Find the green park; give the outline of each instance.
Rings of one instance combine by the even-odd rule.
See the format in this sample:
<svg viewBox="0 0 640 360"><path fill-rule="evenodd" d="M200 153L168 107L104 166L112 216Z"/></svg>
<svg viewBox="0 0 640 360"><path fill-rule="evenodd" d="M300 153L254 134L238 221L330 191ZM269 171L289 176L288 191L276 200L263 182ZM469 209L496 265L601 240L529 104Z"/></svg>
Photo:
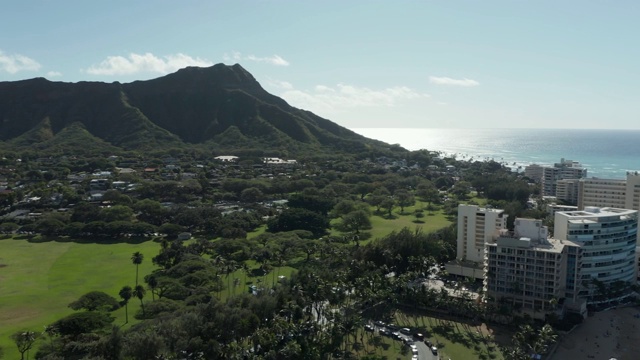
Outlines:
<svg viewBox="0 0 640 360"><path fill-rule="evenodd" d="M10 359L16 358L15 344L10 337L14 333L25 330L44 332L45 327L57 320L74 312L68 305L89 291L102 291L118 299L118 292L124 285L135 286L137 270L140 280L157 268L150 259L158 253L160 246L159 242L147 238L97 242L64 238L47 239L39 236L16 235L3 237L0 242L0 346L5 349L5 358ZM416 209L424 208L426 204L419 202L414 205L393 213L391 217L384 215L372 215L370 236L361 242L362 245L392 232L408 227L428 232L444 228L451 223L439 208L423 217L415 217ZM255 260L246 260L244 268L239 267L224 275L222 281L228 284L216 295L222 299L227 299L237 293L246 292L248 285L269 286L282 277L287 278L296 271L296 264L302 259L292 259L280 266L271 268L269 273L258 275L251 271L260 267ZM426 332L439 336L438 329L442 335L438 340L446 349L447 354L454 356L477 350L468 342L474 339L473 331L461 336L472 336L464 342L456 341L459 337L448 335L443 326L428 325L425 320L438 321L427 317L404 317L398 322L420 321ZM401 347L386 339L379 341L370 340L359 352L384 355L391 360L401 354ZM128 316L129 322L125 320L125 308L113 311L114 323L125 329L139 322L134 316ZM134 314L139 311L141 303L152 301L149 294L140 301L134 299L128 303L128 314ZM141 253L143 257L138 269L131 259L133 253ZM265 232L263 227L248 235L249 239ZM447 329L455 329L454 322L449 321ZM342 236L338 230L332 230L331 235Z"/></svg>

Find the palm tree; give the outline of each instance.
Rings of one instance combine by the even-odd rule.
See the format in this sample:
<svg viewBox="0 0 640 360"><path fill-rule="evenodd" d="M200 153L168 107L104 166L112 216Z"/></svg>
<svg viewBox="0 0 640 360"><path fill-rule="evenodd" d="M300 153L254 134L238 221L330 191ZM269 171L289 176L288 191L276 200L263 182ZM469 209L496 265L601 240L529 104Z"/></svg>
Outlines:
<svg viewBox="0 0 640 360"><path fill-rule="evenodd" d="M133 289L129 286L125 286L119 291L119 295L123 300L125 307L125 324L128 323L128 303L131 298L133 295Z"/></svg>
<svg viewBox="0 0 640 360"><path fill-rule="evenodd" d="M28 353L38 339L40 334L33 331L19 331L9 336L15 343L21 356L21 360L25 359L24 358L24 354L27 353L28 358Z"/></svg>
<svg viewBox="0 0 640 360"><path fill-rule="evenodd" d="M151 275L145 278L145 279L147 282L149 290L150 289L152 296L152 300L155 301L155 292L158 286L158 281L156 277L156 276Z"/></svg>
<svg viewBox="0 0 640 360"><path fill-rule="evenodd" d="M251 270L246 263L243 262L241 266L242 270L243 270L244 280L242 284L243 287L246 287L247 281L247 276L250 275L251 271Z"/></svg>
<svg viewBox="0 0 640 360"><path fill-rule="evenodd" d="M140 300L141 306L143 313L143 317L145 313L143 301L142 301L146 292L145 288L141 285L136 285L133 291L133 296L137 297Z"/></svg>
<svg viewBox="0 0 640 360"><path fill-rule="evenodd" d="M237 262L233 260L229 260L226 264L225 269L224 269L226 274L227 282L228 295L231 296L232 294L232 289L230 283L230 279L229 275L233 273L237 268Z"/></svg>
<svg viewBox="0 0 640 360"><path fill-rule="evenodd" d="M136 276L135 283L137 287L138 285L138 270L139 266L142 262L144 258L143 254L139 252L134 252L131 258L133 264L136 265Z"/></svg>
<svg viewBox="0 0 640 360"><path fill-rule="evenodd" d="M542 353L546 352L549 347L557 340L557 336L552 328L549 324L545 324L543 327L538 330L537 339L536 343L534 345L534 351L537 353Z"/></svg>

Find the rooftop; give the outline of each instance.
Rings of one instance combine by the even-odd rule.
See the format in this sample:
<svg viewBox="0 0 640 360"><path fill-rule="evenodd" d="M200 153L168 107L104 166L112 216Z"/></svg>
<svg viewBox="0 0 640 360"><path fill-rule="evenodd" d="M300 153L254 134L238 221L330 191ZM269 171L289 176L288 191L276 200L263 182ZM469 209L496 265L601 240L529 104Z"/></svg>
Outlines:
<svg viewBox="0 0 640 360"><path fill-rule="evenodd" d="M528 238L523 237L519 238L506 236L496 238L496 243L487 245L494 246L522 248L529 250L542 251L554 253L561 253L565 246L579 246L579 244L566 240L562 240L551 238L547 239L544 241L534 241Z"/></svg>

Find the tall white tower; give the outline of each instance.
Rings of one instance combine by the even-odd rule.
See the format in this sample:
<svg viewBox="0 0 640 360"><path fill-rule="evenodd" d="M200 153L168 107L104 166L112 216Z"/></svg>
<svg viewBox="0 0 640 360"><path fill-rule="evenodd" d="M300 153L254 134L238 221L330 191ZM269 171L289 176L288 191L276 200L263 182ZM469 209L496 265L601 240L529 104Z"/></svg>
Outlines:
<svg viewBox="0 0 640 360"><path fill-rule="evenodd" d="M457 255L457 259L475 262L484 262L485 247L485 243L490 243L499 234L500 230L506 230L506 223L508 215L504 214L504 210L500 209L481 208L475 205L459 205L458 210L458 214Z"/></svg>

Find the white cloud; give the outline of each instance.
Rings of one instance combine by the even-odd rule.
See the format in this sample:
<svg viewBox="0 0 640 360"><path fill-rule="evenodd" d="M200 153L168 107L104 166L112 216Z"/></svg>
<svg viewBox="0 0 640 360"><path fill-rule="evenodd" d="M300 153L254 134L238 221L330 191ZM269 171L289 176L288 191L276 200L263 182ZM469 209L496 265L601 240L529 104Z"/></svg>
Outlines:
<svg viewBox="0 0 640 360"><path fill-rule="evenodd" d="M391 87L382 89L373 89L345 84L339 84L333 87L322 85L317 85L311 90L300 90L292 88L284 91L280 95L293 106L310 110L319 114L327 114L360 107L393 107L403 101L420 99L429 97L429 95L420 93L408 87L402 86Z"/></svg>
<svg viewBox="0 0 640 360"><path fill-rule="evenodd" d="M290 63L278 55L269 56L265 57L257 57L253 55L246 56L248 60L259 62L265 62L273 65L280 66L288 66L291 64Z"/></svg>
<svg viewBox="0 0 640 360"><path fill-rule="evenodd" d="M267 79L268 84L272 87L277 89L284 90L289 90L293 89L293 85L287 81L283 81L271 79Z"/></svg>
<svg viewBox="0 0 640 360"><path fill-rule="evenodd" d="M163 74L167 74L188 66L199 66L204 67L214 65L211 61L199 58L194 58L190 56L180 53L159 57L151 53L139 54L131 53L126 58L122 56L109 56L99 64L93 65L84 71L94 75L128 75L143 72L149 72Z"/></svg>
<svg viewBox="0 0 640 360"><path fill-rule="evenodd" d="M230 54L226 53L223 56L223 60L228 62L231 61L239 61L243 60L241 53L235 51Z"/></svg>
<svg viewBox="0 0 640 360"><path fill-rule="evenodd" d="M478 81L466 78L462 79L455 79L447 77L442 77L430 76L429 79L430 83L441 85L446 85L466 87L472 87L480 85Z"/></svg>
<svg viewBox="0 0 640 360"><path fill-rule="evenodd" d="M26 56L19 54L5 54L0 49L0 71L4 71L9 73L14 74L20 71L36 71L40 69L41 65L36 61Z"/></svg>
<svg viewBox="0 0 640 360"><path fill-rule="evenodd" d="M46 76L49 77L58 77L62 76L62 73L57 71L50 71L46 73Z"/></svg>
<svg viewBox="0 0 640 360"><path fill-rule="evenodd" d="M288 66L291 64L287 60L283 59L280 55L275 54L271 56L260 57L253 55L244 56L239 52L235 51L230 54L225 53L223 57L224 61L237 61L235 62L246 60L257 62L262 62L278 66Z"/></svg>

